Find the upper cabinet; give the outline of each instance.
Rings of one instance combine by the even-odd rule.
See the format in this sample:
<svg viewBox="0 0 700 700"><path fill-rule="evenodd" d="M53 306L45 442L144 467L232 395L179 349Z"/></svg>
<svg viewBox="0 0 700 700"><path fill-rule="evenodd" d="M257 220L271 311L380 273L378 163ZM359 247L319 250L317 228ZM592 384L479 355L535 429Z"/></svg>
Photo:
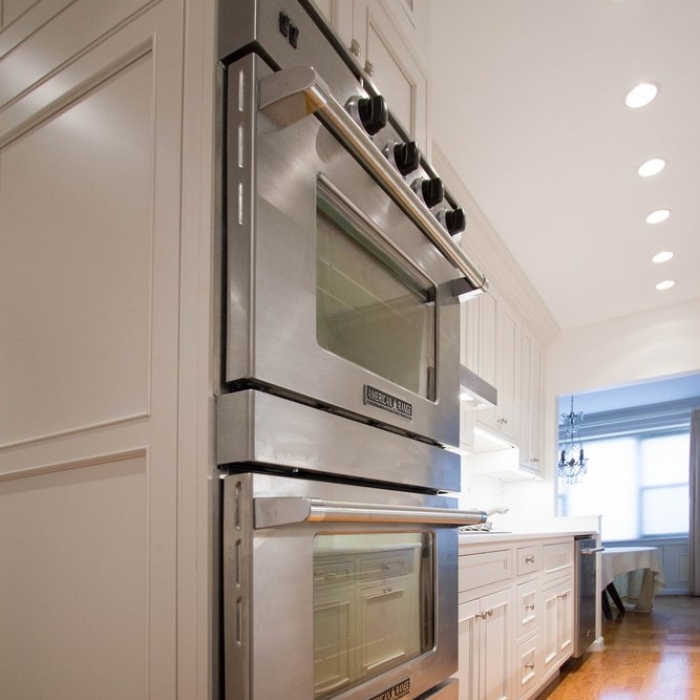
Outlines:
<svg viewBox="0 0 700 700"><path fill-rule="evenodd" d="M506 300L495 286L491 285L488 293L464 303L462 307L462 327L461 362L485 380L495 386L498 392L497 406L493 408L479 408L466 403L462 408L460 445L469 452L490 454L469 457L472 473L486 473L502 478L538 477L542 475L544 466L541 460L541 436L543 404L543 373L544 347L516 309Z"/></svg>
<svg viewBox="0 0 700 700"><path fill-rule="evenodd" d="M482 435L486 441L491 434L496 438L492 447L503 446L503 441L510 444L517 444L519 435L520 357L520 318L515 311L491 285L489 292L464 303L462 307L462 363L498 390L497 407L476 409L476 426L487 429Z"/></svg>
<svg viewBox="0 0 700 700"><path fill-rule="evenodd" d="M355 0L351 3L338 0L323 0L316 4L357 62L366 78L385 96L389 110L429 160L430 154L428 82L428 49L430 41L429 4L426 0Z"/></svg>

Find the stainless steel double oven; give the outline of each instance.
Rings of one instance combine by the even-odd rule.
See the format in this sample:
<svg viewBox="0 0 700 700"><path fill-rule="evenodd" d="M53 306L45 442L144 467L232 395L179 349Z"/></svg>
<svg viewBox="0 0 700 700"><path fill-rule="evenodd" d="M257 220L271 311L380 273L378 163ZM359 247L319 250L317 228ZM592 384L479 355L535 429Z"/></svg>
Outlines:
<svg viewBox="0 0 700 700"><path fill-rule="evenodd" d="M390 112L310 4L301 0L221 0L219 26L222 126L221 326L222 378L217 404L217 455L222 477L222 700L376 700L456 697L457 621L457 526L482 521L483 512L456 510L456 500L445 493L460 489L459 455L452 450L459 438L459 302L483 290L486 282L452 238L464 217Z"/></svg>

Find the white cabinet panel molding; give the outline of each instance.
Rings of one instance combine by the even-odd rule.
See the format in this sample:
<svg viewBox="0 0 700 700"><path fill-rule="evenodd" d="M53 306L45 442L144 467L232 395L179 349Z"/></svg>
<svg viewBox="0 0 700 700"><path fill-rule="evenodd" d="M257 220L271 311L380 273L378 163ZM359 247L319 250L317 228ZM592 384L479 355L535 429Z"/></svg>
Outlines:
<svg viewBox="0 0 700 700"><path fill-rule="evenodd" d="M0 617L2 628L13 632L0 635L0 674L3 697L24 700L46 697L62 700L86 697L114 700L148 698L148 541L149 537L148 468L145 455L129 459L34 475L0 483L0 560L6 564L0 568Z"/></svg>

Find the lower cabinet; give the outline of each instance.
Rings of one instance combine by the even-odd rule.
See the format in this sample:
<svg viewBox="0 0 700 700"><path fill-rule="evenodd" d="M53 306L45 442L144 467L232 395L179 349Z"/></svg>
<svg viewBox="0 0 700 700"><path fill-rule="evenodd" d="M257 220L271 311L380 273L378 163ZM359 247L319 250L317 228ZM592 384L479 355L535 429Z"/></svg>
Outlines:
<svg viewBox="0 0 700 700"><path fill-rule="evenodd" d="M511 590L507 589L459 605L459 700L505 700L512 697L509 688L509 679L511 675L511 665L509 643L511 636L511 621L512 615Z"/></svg>
<svg viewBox="0 0 700 700"><path fill-rule="evenodd" d="M573 653L573 577L565 577L543 591L544 624L541 636L543 649L543 666L545 676L557 668Z"/></svg>
<svg viewBox="0 0 700 700"><path fill-rule="evenodd" d="M529 539L514 540L508 547L500 543L496 549L482 543L474 546L460 543L459 624L459 700L531 700L539 693L573 652L574 580L573 573L574 537L546 538L539 542Z"/></svg>

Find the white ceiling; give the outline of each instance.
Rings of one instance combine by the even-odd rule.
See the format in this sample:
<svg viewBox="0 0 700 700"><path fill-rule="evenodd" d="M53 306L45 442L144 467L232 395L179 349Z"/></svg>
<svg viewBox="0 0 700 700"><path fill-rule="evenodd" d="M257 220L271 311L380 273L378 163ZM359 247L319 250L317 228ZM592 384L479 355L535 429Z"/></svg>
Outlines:
<svg viewBox="0 0 700 700"><path fill-rule="evenodd" d="M700 0L442 0L432 5L432 135L562 327L566 328L700 298L700 82ZM659 96L649 106L633 111L623 103L627 91L643 80L659 84ZM645 179L637 176L638 165L652 157L664 157L668 164L660 175ZM672 210L668 221L652 226L645 222L646 214L661 207ZM674 258L665 264L652 264L651 256L663 250L674 251ZM677 286L666 292L655 291L657 281L673 278Z"/></svg>

